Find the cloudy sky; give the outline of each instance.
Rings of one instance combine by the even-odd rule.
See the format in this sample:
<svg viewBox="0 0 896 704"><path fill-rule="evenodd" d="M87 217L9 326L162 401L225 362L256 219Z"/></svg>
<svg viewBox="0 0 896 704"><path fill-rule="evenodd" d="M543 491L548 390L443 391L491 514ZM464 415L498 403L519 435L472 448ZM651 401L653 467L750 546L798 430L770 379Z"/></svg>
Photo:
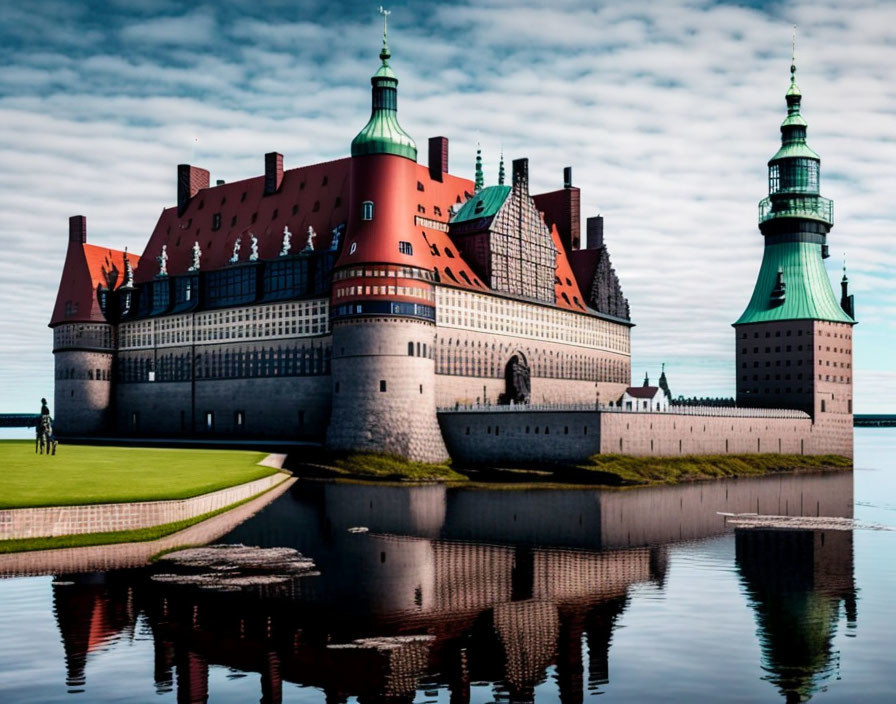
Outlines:
<svg viewBox="0 0 896 704"><path fill-rule="evenodd" d="M476 142L482 145L488 182L495 182L500 149L510 159L528 156L533 191L559 188L567 164L582 190L583 217L603 213L608 244L637 324L633 334L633 372L636 382L665 362L675 395L734 395L734 322L749 299L761 258L762 240L756 226L757 203L767 191L766 162L777 149L791 54L791 27L796 22L798 77L811 146L822 156L822 193L836 202L829 271L837 283L845 253L860 320L855 337L856 412L896 411L896 237L896 123L896 7L886 2L640 2L460 0L454 3L402 2L391 5L390 43L400 86L400 122L420 145L437 133L451 138L450 171L472 178ZM89 242L141 252L162 207L175 204L177 163L190 162L208 169L213 179L237 180L262 173L264 152L282 151L287 168L342 157L369 115L369 77L377 67L381 21L372 2L127 0L103 2L0 1L0 412L34 410L41 395L52 398L51 311L66 249L68 216L87 215Z"/></svg>

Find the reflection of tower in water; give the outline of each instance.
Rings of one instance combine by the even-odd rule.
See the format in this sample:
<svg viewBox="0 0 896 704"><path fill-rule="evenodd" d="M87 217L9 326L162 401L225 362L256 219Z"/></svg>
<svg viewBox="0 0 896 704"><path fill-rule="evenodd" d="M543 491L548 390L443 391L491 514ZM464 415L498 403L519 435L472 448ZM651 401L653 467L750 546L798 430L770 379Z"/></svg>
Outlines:
<svg viewBox="0 0 896 704"><path fill-rule="evenodd" d="M736 533L736 559L746 592L755 611L766 679L774 684L789 703L808 701L816 691L823 690L828 679L838 674L840 654L831 648L840 615L840 604L844 607L848 628L854 628L856 619L856 592L854 583L852 532L846 531L739 529Z"/></svg>
<svg viewBox="0 0 896 704"><path fill-rule="evenodd" d="M100 574L63 575L55 579L53 585L53 606L65 654L66 672L66 685L71 692L81 691L86 682L85 669L89 653L104 649L123 632L133 632L135 618L133 606L132 588L119 585L107 585Z"/></svg>

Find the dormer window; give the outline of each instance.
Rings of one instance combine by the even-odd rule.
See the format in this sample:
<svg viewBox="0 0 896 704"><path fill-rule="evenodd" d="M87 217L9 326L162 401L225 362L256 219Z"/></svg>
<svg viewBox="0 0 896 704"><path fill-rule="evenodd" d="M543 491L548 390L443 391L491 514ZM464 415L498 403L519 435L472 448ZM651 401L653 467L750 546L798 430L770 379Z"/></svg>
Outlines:
<svg viewBox="0 0 896 704"><path fill-rule="evenodd" d="M373 201L362 201L361 215L363 221L372 221L374 213L374 205Z"/></svg>
<svg viewBox="0 0 896 704"><path fill-rule="evenodd" d="M411 243L404 241L399 241L399 253L407 255L413 255L413 247Z"/></svg>

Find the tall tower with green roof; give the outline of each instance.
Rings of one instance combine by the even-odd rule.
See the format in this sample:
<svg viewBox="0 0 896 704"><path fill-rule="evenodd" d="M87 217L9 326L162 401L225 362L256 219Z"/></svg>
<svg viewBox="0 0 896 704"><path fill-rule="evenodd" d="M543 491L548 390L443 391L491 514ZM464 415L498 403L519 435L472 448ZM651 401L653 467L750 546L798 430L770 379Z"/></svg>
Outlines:
<svg viewBox="0 0 896 704"><path fill-rule="evenodd" d="M735 325L737 342L737 402L739 406L802 409L813 417L815 431L820 423L842 439L844 454L851 454L852 422L852 326L856 323L837 300L823 261L828 255L827 236L833 225L833 202L820 195L820 157L806 142L807 122L800 113L802 95L795 81L796 65L791 64L791 82L786 94L787 114L781 126L781 147L769 161L769 193L759 204L759 228L765 240L763 259L751 299ZM845 452L848 434L849 453Z"/></svg>

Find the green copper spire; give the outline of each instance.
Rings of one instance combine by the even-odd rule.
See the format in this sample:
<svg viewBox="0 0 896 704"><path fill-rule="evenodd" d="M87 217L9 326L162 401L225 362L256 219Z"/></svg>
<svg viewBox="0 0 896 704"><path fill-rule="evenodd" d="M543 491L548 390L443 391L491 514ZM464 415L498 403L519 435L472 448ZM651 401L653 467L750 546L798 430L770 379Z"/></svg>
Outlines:
<svg viewBox="0 0 896 704"><path fill-rule="evenodd" d="M479 193L484 186L484 177L482 167L481 149L477 143L477 145L475 173L474 193Z"/></svg>
<svg viewBox="0 0 896 704"><path fill-rule="evenodd" d="M498 185L504 185L505 179L505 171L503 153L503 148L501 151L499 167L498 178Z"/></svg>
<svg viewBox="0 0 896 704"><path fill-rule="evenodd" d="M398 80L388 63L391 56L387 41L387 21L390 11L379 8L384 17L383 43L379 57L383 63L371 79L372 89L372 112L369 121L352 142L351 153L353 157L371 154L392 154L416 161L417 151L415 142L400 126L397 119L397 90Z"/></svg>
<svg viewBox="0 0 896 704"><path fill-rule="evenodd" d="M786 93L787 115L781 126L782 146L769 162L769 195L759 203L759 227L765 238L764 255L752 297L747 307L735 325L785 320L808 319L850 323L855 322L843 309L836 299L823 261L827 254L827 235L833 224L833 203L819 194L820 156L806 145L806 122L800 113L801 93L795 81L796 65L792 60L790 85Z"/></svg>

